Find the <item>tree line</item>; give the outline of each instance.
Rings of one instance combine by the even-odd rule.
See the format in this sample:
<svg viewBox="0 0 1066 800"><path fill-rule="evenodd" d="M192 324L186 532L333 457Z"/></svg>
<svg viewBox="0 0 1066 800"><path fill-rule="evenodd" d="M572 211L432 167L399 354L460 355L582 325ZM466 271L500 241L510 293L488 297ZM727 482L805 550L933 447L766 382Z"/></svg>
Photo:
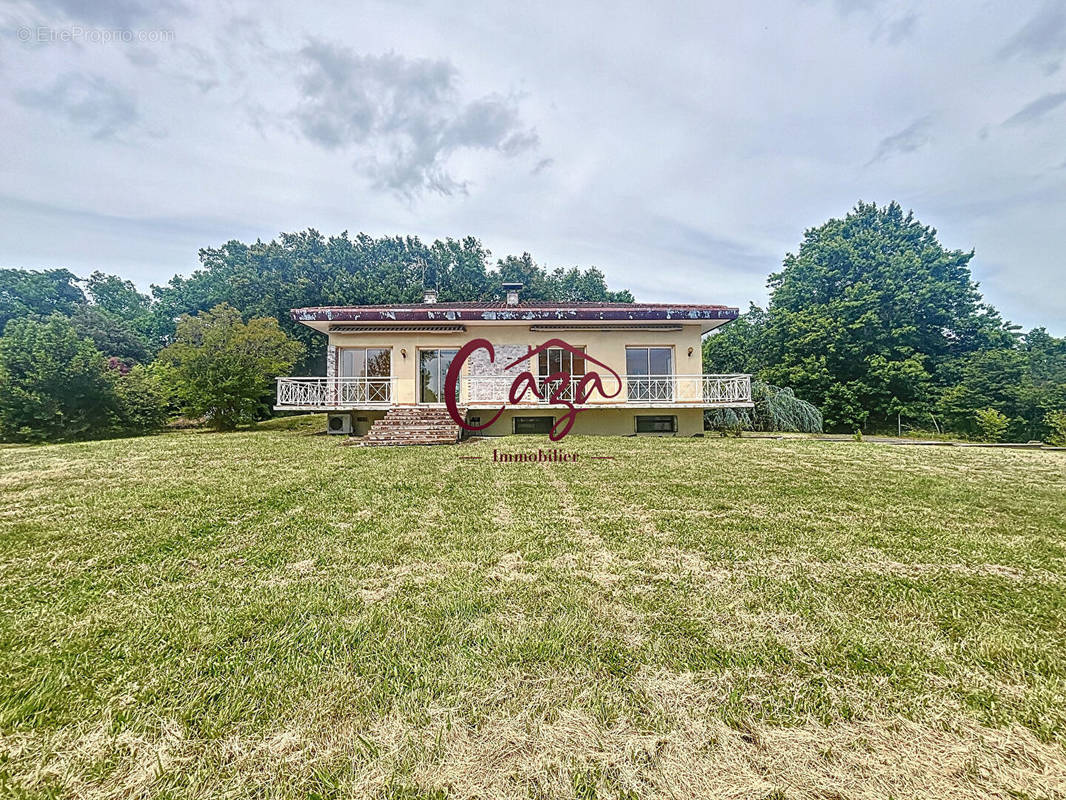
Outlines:
<svg viewBox="0 0 1066 800"><path fill-rule="evenodd" d="M326 236L309 229L250 244L235 241L199 251L200 268L188 277L178 276L144 294L123 277L97 271L83 279L64 269L28 270L0 268L0 440L41 441L137 434L156 429L178 412L226 430L269 414L275 376L282 374L324 375L326 338L289 319L292 307L421 302L424 287L438 288L440 301L503 300L502 282L522 281L524 300L633 302L629 291L609 291L603 272L595 268L548 269L537 264L528 253L496 260L476 238L438 240L427 245L415 237Z"/></svg>
<svg viewBox="0 0 1066 800"><path fill-rule="evenodd" d="M884 206L860 202L847 215L806 231L797 253L786 254L781 271L769 275L770 301L765 309L756 306L704 342L704 366L710 372L748 372L769 383L786 386L821 409L828 430L896 433L901 422L933 432L997 440L1060 440L1066 433L1066 339L1056 338L1040 327L1023 333L983 300L969 268L975 253L943 248L935 231L895 203Z"/></svg>
<svg viewBox="0 0 1066 800"><path fill-rule="evenodd" d="M325 338L288 318L292 307L420 302L425 287L438 288L440 301L502 300L502 282L522 281L524 300L633 302L630 291L612 291L598 268L545 269L526 254L495 260L476 238L438 240L428 245L413 237L330 236L309 230L249 244L236 241L199 251L200 269L142 293L127 279L97 271L83 279L64 269L0 271L0 440L37 441L134 434L154 430L178 413L223 429L269 415L274 377L283 374L324 375ZM721 429L755 428L881 432L894 431L904 418L909 426L974 438L1058 441L1066 436L1066 341L1038 328L1022 333L983 301L969 267L975 253L944 249L933 230L894 203L884 207L861 202L845 216L806 231L797 252L786 254L780 271L769 275L770 301L766 309L755 307L704 341L705 371L754 374L756 407L748 414L708 414L708 425Z"/></svg>

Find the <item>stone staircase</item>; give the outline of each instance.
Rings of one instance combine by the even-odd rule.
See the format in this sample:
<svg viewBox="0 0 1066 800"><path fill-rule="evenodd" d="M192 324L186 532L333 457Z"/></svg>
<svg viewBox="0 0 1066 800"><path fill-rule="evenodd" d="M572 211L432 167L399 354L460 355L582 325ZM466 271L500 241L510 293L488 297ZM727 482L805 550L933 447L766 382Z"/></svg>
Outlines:
<svg viewBox="0 0 1066 800"><path fill-rule="evenodd" d="M453 420L446 409L442 407L420 406L398 406L392 408L380 419L375 422L360 443L365 446L388 446L454 444L459 440L461 429ZM460 413L465 415L466 408L459 408Z"/></svg>

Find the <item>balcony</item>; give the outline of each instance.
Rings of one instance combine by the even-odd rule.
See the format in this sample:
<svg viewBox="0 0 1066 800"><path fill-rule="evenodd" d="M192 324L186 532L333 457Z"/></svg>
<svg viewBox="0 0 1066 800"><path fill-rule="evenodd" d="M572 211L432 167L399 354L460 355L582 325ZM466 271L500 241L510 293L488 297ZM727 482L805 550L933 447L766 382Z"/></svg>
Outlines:
<svg viewBox="0 0 1066 800"><path fill-rule="evenodd" d="M746 407L751 405L751 375L727 375L622 375L620 392L611 397L595 392L582 407L607 407L619 405L637 407L671 406L716 407ZM507 400L513 378L508 376L464 376L461 380L463 402L470 407L499 405ZM527 396L522 404L532 406L550 403L550 396L558 387L555 382L540 380L537 388L543 398L539 400ZM576 385L576 379L560 394L563 399L573 402ZM619 388L614 379L604 377L604 391L609 395Z"/></svg>
<svg viewBox="0 0 1066 800"><path fill-rule="evenodd" d="M582 407L588 408L603 407L751 407L751 375L727 375L622 375L620 392L611 398L595 392ZM276 410L320 410L385 409L397 404L414 404L418 395L415 378L379 377L360 377L302 378L285 377L277 379ZM459 403L469 407L498 407L507 402L513 378L509 376L461 376L459 391ZM538 400L527 393L520 406L528 408L548 404L548 398ZM604 389L608 394L619 388L611 378L604 378ZM554 387L546 381L540 381L538 390L545 395ZM573 385L562 395L568 400L573 401Z"/></svg>
<svg viewBox="0 0 1066 800"><path fill-rule="evenodd" d="M306 378L286 377L277 379L276 410L325 410L367 408L390 408L393 404L395 378L363 377L311 377Z"/></svg>

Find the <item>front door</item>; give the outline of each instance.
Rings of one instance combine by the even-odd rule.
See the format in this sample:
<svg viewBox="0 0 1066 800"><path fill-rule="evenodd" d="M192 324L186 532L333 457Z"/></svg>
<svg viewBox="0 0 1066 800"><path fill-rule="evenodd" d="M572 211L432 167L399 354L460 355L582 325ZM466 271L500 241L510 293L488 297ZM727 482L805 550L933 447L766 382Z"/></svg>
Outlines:
<svg viewBox="0 0 1066 800"><path fill-rule="evenodd" d="M431 349L419 351L419 403L444 403L444 386L447 373L453 359L458 351L454 349ZM456 389L458 395L458 383Z"/></svg>

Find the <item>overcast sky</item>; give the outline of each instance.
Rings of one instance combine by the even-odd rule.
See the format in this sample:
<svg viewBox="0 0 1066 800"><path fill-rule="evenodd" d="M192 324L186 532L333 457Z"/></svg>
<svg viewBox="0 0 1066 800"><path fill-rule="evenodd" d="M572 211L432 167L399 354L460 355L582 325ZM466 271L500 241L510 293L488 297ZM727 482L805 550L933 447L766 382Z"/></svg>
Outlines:
<svg viewBox="0 0 1066 800"><path fill-rule="evenodd" d="M765 279L800 242L804 229L846 212L858 201L899 202L938 229L946 247L977 250L972 267L986 297L1014 322L1066 335L1066 2L855 2L524 3L193 3L189 0L40 0L6 5L0 13L0 266L115 271L144 287L196 269L198 249L235 238L250 241L300 229L480 238L497 256L528 251L545 266L599 266L614 288L630 287L640 301L766 302Z"/></svg>

